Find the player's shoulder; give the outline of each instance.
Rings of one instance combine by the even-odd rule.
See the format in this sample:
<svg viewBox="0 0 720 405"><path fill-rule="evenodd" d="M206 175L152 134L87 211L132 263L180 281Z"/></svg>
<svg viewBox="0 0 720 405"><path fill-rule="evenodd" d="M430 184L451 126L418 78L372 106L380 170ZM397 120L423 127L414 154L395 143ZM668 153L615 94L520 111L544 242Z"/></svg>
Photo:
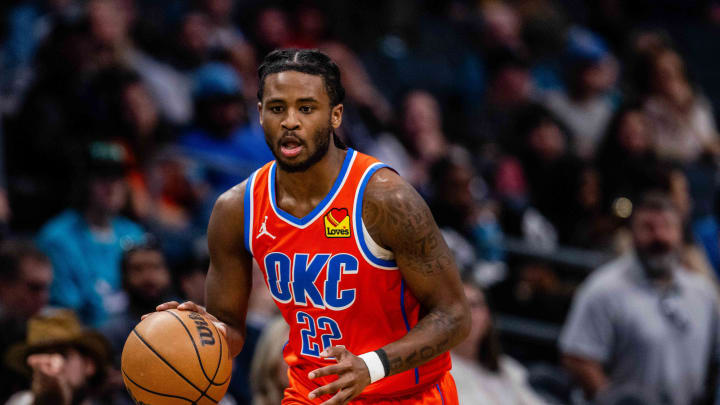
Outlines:
<svg viewBox="0 0 720 405"><path fill-rule="evenodd" d="M248 179L245 180L222 193L217 199L212 212L216 215L228 216L233 217L239 214L241 219L244 208L244 200L248 183Z"/></svg>
<svg viewBox="0 0 720 405"><path fill-rule="evenodd" d="M363 222L372 238L384 247L391 247L400 239L426 232L428 228L434 225L431 213L426 203L414 187L391 169L381 168L370 179L363 196L362 216Z"/></svg>
<svg viewBox="0 0 720 405"><path fill-rule="evenodd" d="M376 171L369 179L364 193L364 202L372 202L388 204L399 204L403 205L409 202L413 202L422 201L422 197L417 192L414 187L393 170L387 167L383 167Z"/></svg>

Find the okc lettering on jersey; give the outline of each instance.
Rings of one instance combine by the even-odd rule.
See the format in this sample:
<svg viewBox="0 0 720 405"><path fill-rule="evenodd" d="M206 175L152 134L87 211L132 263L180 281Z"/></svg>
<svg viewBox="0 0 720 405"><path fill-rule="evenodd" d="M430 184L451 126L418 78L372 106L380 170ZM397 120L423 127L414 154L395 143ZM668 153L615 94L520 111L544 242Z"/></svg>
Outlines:
<svg viewBox="0 0 720 405"><path fill-rule="evenodd" d="M271 252L265 256L264 261L269 289L272 296L278 303L288 303L292 301L297 305L304 306L311 305L316 308L326 308L337 311L343 310L351 306L355 302L356 294L355 288L340 290L340 281L344 275L357 274L359 264L358 259L348 253L334 254L315 254L311 259L309 254L303 253L295 253L292 261L285 253ZM315 284L323 270L326 270L326 278L321 292Z"/></svg>

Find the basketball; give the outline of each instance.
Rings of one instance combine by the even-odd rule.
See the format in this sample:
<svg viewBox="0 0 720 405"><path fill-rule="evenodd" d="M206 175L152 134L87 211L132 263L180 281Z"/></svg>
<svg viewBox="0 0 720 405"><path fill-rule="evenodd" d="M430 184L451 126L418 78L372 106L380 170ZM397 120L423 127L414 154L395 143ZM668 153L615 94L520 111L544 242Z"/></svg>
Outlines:
<svg viewBox="0 0 720 405"><path fill-rule="evenodd" d="M137 404L169 405L174 404L217 404L223 397L228 387L232 369L232 361L225 338L216 328L214 324L203 316L195 312L172 309L154 313L138 324L129 335L124 346L121 359L121 370L126 389Z"/></svg>

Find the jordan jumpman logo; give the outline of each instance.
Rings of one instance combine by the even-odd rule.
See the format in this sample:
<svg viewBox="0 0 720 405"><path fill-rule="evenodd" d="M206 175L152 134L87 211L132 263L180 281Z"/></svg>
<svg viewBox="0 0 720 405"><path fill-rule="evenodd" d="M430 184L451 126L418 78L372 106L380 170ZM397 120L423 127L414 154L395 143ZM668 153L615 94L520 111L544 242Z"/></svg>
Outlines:
<svg viewBox="0 0 720 405"><path fill-rule="evenodd" d="M268 232L267 229L266 225L267 219L269 217L265 216L264 219L263 223L261 225L259 234L256 236L256 240L257 239L263 235L267 235L268 236L272 239L274 240L276 237Z"/></svg>

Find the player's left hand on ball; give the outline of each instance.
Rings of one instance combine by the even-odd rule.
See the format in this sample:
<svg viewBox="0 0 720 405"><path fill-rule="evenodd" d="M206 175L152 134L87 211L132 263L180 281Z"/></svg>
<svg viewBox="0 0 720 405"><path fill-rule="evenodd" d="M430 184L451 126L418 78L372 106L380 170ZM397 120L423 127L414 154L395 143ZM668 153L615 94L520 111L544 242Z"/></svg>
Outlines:
<svg viewBox="0 0 720 405"><path fill-rule="evenodd" d="M313 379L330 375L337 375L339 378L331 383L316 389L310 393L310 399L318 398L324 395L335 394L332 398L322 403L322 405L341 405L346 404L361 393L366 386L370 384L370 374L365 362L342 346L332 346L319 355L324 358L335 357L337 364L317 369L309 373L308 378Z"/></svg>

